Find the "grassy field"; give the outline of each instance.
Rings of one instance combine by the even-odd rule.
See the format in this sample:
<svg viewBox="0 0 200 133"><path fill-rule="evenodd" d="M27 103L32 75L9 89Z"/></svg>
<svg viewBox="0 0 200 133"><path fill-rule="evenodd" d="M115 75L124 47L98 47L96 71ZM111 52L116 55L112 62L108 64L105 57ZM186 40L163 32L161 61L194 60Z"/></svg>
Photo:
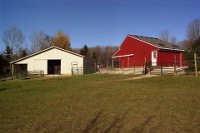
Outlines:
<svg viewBox="0 0 200 133"><path fill-rule="evenodd" d="M84 133L91 132L101 132L105 133L112 132L126 132L141 133L145 132L152 133L166 133L178 132L199 133L200 131L200 78L190 77L192 76L168 77L159 77L136 80L122 80L131 77L127 75L83 75L85 76L80 76L60 78L38 79L30 80L19 80L4 82L0 82L0 132L4 133L8 132L12 133L17 132L21 133L26 132L80 132Z"/></svg>

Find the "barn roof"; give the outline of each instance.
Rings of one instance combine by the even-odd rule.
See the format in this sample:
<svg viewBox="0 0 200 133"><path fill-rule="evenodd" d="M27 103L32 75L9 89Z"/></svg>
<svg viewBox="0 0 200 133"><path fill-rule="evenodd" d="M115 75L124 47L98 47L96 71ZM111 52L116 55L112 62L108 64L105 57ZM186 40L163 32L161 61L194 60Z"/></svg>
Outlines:
<svg viewBox="0 0 200 133"><path fill-rule="evenodd" d="M56 46L52 46L50 47L45 49L32 54L19 59L11 62L9 63L15 63L26 59L34 56L42 53L48 51L52 49L57 49L65 52L68 53L81 57L85 57L81 55L71 51L60 48Z"/></svg>
<svg viewBox="0 0 200 133"><path fill-rule="evenodd" d="M177 45L175 45L166 41L164 41L158 38L150 37L143 36L133 35L128 34L128 36L138 39L145 42L149 43L154 46L160 49L168 49L182 51L184 50L180 50Z"/></svg>

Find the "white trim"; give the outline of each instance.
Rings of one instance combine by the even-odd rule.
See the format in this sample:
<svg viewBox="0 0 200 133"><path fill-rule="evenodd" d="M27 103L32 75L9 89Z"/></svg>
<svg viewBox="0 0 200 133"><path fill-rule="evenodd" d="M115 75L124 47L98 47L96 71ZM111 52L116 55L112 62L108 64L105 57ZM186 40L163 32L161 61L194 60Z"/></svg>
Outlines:
<svg viewBox="0 0 200 133"><path fill-rule="evenodd" d="M135 55L133 54L129 54L127 55L116 56L112 56L112 58L116 58L125 57L129 57Z"/></svg>
<svg viewBox="0 0 200 133"><path fill-rule="evenodd" d="M115 54L121 50L120 47L113 55L112 57L114 57Z"/></svg>
<svg viewBox="0 0 200 133"><path fill-rule="evenodd" d="M152 66L157 66L158 58L158 51L157 50L153 50L152 52L151 50L151 58ZM154 59L154 53L156 54L155 57L156 56Z"/></svg>
<svg viewBox="0 0 200 133"><path fill-rule="evenodd" d="M140 41L148 44L159 49L159 50L162 49L173 50L178 51L182 51L182 52L186 50L175 49L167 48L165 48L159 47L152 44L148 42L142 40L130 35L126 35Z"/></svg>
<svg viewBox="0 0 200 133"><path fill-rule="evenodd" d="M163 48L159 47L158 46L159 50L165 49L169 50L180 51L184 52L186 50L175 49L167 48Z"/></svg>

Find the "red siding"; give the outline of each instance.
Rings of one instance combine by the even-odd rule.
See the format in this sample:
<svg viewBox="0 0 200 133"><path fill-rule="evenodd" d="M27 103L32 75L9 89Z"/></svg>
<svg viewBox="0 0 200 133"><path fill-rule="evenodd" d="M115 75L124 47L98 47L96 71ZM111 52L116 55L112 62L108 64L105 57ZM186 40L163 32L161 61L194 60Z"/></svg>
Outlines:
<svg viewBox="0 0 200 133"><path fill-rule="evenodd" d="M156 50L158 51L157 58L157 65L169 66L173 66L174 64L174 58L176 55L176 59L177 65L181 65L184 57L183 58L182 52L180 52L176 51L176 52L168 50L169 51L159 51L158 48L147 43L136 39L131 37L127 36L120 47L120 49L116 54L115 52L114 56L119 56L133 54L135 55L128 57L123 57L119 58L119 64L120 68L123 68L135 66L144 66L145 57L147 62L151 62L151 53Z"/></svg>
<svg viewBox="0 0 200 133"><path fill-rule="evenodd" d="M120 48L120 53L121 55L134 54L133 56L129 57L124 57L120 58L120 67L122 68L134 66L143 66L145 58L147 62L151 62L151 51L156 50L158 49L155 47L138 40L131 37L127 36L123 43L122 44ZM117 53L114 55L117 56ZM129 63L128 61L129 59Z"/></svg>
<svg viewBox="0 0 200 133"><path fill-rule="evenodd" d="M182 66L183 62L183 56L181 52L165 51L159 51L158 54L158 65L163 66L174 66L175 64L176 61L176 65L181 66Z"/></svg>

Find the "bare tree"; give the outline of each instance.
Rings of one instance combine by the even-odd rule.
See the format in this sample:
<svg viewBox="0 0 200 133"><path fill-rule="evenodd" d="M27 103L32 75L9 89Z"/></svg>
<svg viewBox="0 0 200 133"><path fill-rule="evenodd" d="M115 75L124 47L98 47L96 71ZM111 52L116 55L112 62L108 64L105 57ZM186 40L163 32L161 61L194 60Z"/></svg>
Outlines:
<svg viewBox="0 0 200 133"><path fill-rule="evenodd" d="M17 28L11 28L7 30L6 30L3 35L3 41L5 45L5 46L9 46L12 50L13 55L14 54L18 54L16 53L19 52L20 47L21 48L25 38L24 37L24 36L21 30Z"/></svg>
<svg viewBox="0 0 200 133"><path fill-rule="evenodd" d="M179 47L179 48L187 50L185 49L191 49L192 48L191 43L192 45L192 41L186 39L181 41L180 41L177 43Z"/></svg>
<svg viewBox="0 0 200 133"><path fill-rule="evenodd" d="M38 51L41 50L42 50L51 46L52 45L51 41L51 37L42 31L40 32L35 32L31 34L30 39L32 43L32 51L33 53Z"/></svg>
<svg viewBox="0 0 200 133"><path fill-rule="evenodd" d="M102 65L100 66L111 66L112 62L111 56L118 50L118 47L109 45L105 46L103 46L97 45L97 46L90 48L89 49L89 54L88 52L89 57L94 58L98 61L96 62Z"/></svg>
<svg viewBox="0 0 200 133"><path fill-rule="evenodd" d="M176 44L177 42L177 40L175 36L171 36L170 41L169 42L173 44Z"/></svg>
<svg viewBox="0 0 200 133"><path fill-rule="evenodd" d="M160 31L160 36L159 37L161 40L169 42L171 37L171 35L169 31L167 30L164 30Z"/></svg>
<svg viewBox="0 0 200 133"><path fill-rule="evenodd" d="M171 35L171 33L167 30L161 30L160 33L159 38L164 41L169 42L173 44L176 44L177 42L176 37Z"/></svg>
<svg viewBox="0 0 200 133"><path fill-rule="evenodd" d="M187 36L188 40L194 41L197 40L200 36L200 18L196 18L196 19L189 23L188 27L187 28Z"/></svg>

